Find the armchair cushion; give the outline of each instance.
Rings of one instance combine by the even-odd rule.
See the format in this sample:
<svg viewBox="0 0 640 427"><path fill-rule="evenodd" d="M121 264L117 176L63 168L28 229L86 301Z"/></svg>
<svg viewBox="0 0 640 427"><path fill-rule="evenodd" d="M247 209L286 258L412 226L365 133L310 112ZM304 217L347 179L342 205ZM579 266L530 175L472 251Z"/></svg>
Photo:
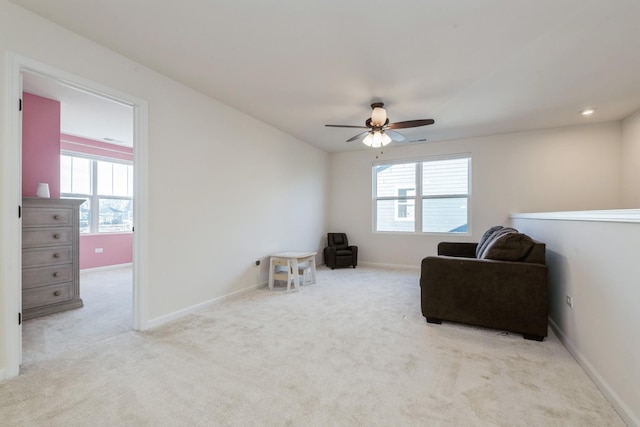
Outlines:
<svg viewBox="0 0 640 427"><path fill-rule="evenodd" d="M332 240L332 245L330 242L329 246L333 246L337 249L343 249L347 247L348 246L348 242L345 234L341 233L333 233Z"/></svg>

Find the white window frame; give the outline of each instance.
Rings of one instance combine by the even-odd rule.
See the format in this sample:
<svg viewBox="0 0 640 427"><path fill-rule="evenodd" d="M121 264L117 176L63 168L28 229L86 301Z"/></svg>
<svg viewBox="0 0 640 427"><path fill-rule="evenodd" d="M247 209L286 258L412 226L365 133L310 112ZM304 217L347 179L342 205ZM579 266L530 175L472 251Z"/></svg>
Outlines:
<svg viewBox="0 0 640 427"><path fill-rule="evenodd" d="M407 217L402 217L399 215L401 206L409 207L413 207L414 211L413 212L415 217L415 202L414 198L415 194L408 196L407 195L403 196L399 195L401 190L405 190L408 192L416 192L415 188L408 188L404 186L396 185L396 194L398 194L397 200L395 202L394 216L396 221L413 221L415 218ZM413 204L409 203L413 200Z"/></svg>
<svg viewBox="0 0 640 427"><path fill-rule="evenodd" d="M433 156L410 159L401 159L390 161L383 161L373 162L372 167L372 232L384 234L409 234L467 236L471 235L472 177L472 157L470 153L461 153L452 155L440 156ZM467 184L468 191L467 194L450 194L431 196L423 195L422 190L423 186L422 181L422 164L426 162L448 160L454 159L468 159ZM423 218L423 214L422 209L424 200L433 199L443 199L446 198L467 198L467 228L466 232L444 232L422 231L423 226L422 222ZM385 165L391 166L399 164L415 164L415 195L406 197L394 196L377 196L377 167ZM377 230L377 207L379 201L390 200L395 201L395 219L398 221L406 221L409 219L398 218L398 202L400 198L405 199L413 199L414 203L414 212L415 218L413 231L383 231ZM397 195L400 188L404 188L407 186L397 186L396 191Z"/></svg>
<svg viewBox="0 0 640 427"><path fill-rule="evenodd" d="M133 161L129 161L121 159L116 159L108 157L75 152L65 150L61 150L60 155L87 159L91 161L91 190L92 194L70 193L61 193L61 198L88 199L90 204L90 211L89 232L80 235L100 235L124 233L129 234L133 232L132 230L108 231L100 231L100 226L99 205L100 199L128 200L133 201L133 196L111 196L98 194L98 181L97 177L98 173L98 161L128 165L133 167Z"/></svg>

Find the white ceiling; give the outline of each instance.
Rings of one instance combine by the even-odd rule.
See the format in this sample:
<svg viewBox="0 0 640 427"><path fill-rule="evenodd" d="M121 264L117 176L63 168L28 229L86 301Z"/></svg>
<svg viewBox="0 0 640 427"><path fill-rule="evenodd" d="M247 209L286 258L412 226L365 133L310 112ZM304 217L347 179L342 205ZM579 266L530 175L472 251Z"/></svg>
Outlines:
<svg viewBox="0 0 640 427"><path fill-rule="evenodd" d="M131 107L106 98L100 97L69 85L34 73L24 72L23 77L23 90L32 94L59 101L61 105L61 133L79 136L113 144L123 145L131 147L133 143L133 111Z"/></svg>
<svg viewBox="0 0 640 427"><path fill-rule="evenodd" d="M324 128L324 123L361 125L369 115L371 101L384 101L391 121L434 118L435 125L401 131L409 139L439 140L623 119L640 108L640 0L309 0L301 1L285 0L191 0L169 1L145 0L12 0L13 2L254 117L329 152L360 149L364 145L344 141L359 132L355 129ZM597 107L597 114L588 118L577 113L585 107Z"/></svg>

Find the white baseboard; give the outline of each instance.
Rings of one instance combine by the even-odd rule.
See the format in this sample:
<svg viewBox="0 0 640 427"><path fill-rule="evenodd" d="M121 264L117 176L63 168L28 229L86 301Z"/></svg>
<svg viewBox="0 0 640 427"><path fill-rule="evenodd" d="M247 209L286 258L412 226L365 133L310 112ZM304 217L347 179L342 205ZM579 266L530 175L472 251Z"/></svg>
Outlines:
<svg viewBox="0 0 640 427"><path fill-rule="evenodd" d="M183 317L203 310L218 304L224 301L242 294L267 286L267 281L256 285L250 286L240 290L200 303L154 319L149 320L145 325L144 330L158 327Z"/></svg>
<svg viewBox="0 0 640 427"><path fill-rule="evenodd" d="M100 267L85 269L80 270L81 273L88 272L94 272L110 270L129 267L131 267L134 265L131 263L126 263L122 264L119 264L111 265Z"/></svg>
<svg viewBox="0 0 640 427"><path fill-rule="evenodd" d="M640 420L624 402L620 398L588 360L586 357L584 357L577 347L566 335L550 317L549 322L552 330L578 363L607 399L625 423L629 426L640 426Z"/></svg>
<svg viewBox="0 0 640 427"><path fill-rule="evenodd" d="M421 267L419 266L411 265L389 264L380 263L364 262L359 262L359 265L367 266L371 267L384 268L398 269L405 270L420 271Z"/></svg>

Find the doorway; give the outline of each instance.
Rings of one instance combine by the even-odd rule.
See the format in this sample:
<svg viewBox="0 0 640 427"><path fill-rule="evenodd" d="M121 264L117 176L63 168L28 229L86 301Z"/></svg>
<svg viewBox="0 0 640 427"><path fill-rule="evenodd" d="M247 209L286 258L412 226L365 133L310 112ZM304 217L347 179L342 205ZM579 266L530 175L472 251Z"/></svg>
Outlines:
<svg viewBox="0 0 640 427"><path fill-rule="evenodd" d="M27 367L132 330L132 267L133 181L133 109L127 105L82 91L51 78L29 72L23 72L22 125L22 197L33 197L40 182L47 183L52 200L38 200L39 204L55 209L59 199L76 200L79 204L79 231L77 256L66 258L70 246L49 246L52 242L29 242L30 249L25 249L24 232L32 233L39 228L25 223L31 207L23 206L23 285L22 366ZM80 291L69 300L65 290L77 287ZM38 255L54 250L57 257L41 259ZM53 267L58 277L42 276ZM52 295L51 289L59 287L58 297ZM72 271L73 278L67 276L66 271ZM43 302L42 294L49 294Z"/></svg>
<svg viewBox="0 0 640 427"><path fill-rule="evenodd" d="M24 80L34 76L53 82L56 87L62 87L108 102L125 106L130 109L132 117L133 168L134 172L133 197L134 208L132 230L135 231L133 238L132 298L131 309L133 314L130 329L141 330L146 328L147 319L145 311L146 280L147 236L146 229L137 225L149 223L145 220L147 209L147 144L148 108L145 101L21 56L9 54L8 93L9 99L7 105L21 105ZM2 266L5 267L5 346L7 367L3 377L8 378L18 375L22 352L22 329L20 318L22 304L21 295L22 282L21 277L21 220L7 213L21 209L22 181L22 119L20 108L9 109L7 126L9 131L7 145L4 150L3 166L7 178L3 184L3 200L5 208L2 227L4 232L3 241L5 248L15 248L3 252Z"/></svg>

